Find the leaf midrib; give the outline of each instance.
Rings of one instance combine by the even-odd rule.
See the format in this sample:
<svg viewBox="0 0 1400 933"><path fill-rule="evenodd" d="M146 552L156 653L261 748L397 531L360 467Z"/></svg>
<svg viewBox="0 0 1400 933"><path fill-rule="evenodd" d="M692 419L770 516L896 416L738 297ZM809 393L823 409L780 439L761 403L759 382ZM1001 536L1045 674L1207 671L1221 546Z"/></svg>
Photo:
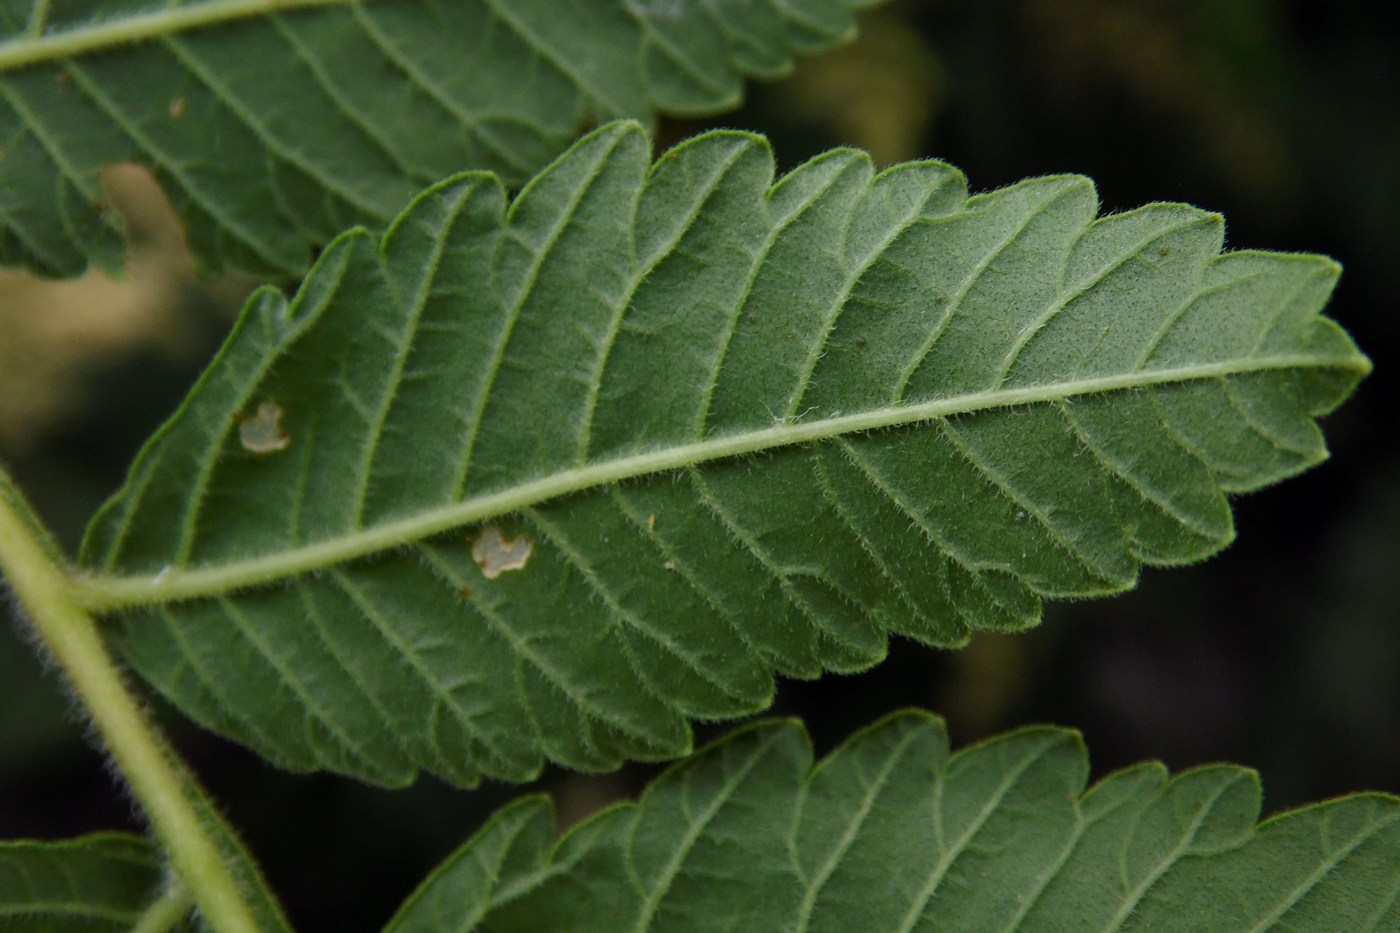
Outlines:
<svg viewBox="0 0 1400 933"><path fill-rule="evenodd" d="M21 903L0 905L0 918L16 917L28 920L63 917L78 920L108 921L114 923L129 924L136 916L133 911L117 907L106 907L99 903L90 903L81 899L72 901L58 900L34 900Z"/></svg>
<svg viewBox="0 0 1400 933"><path fill-rule="evenodd" d="M296 9L325 6L357 6L371 0L210 0L200 4L162 8L68 28L46 34L36 34L35 26L42 28L42 21L31 21L24 31L0 43L0 73L33 65L59 61L112 48L220 25L238 20L288 12Z"/></svg>
<svg viewBox="0 0 1400 933"><path fill-rule="evenodd" d="M704 463L980 411L1056 401L1074 397L1268 371L1324 367L1367 371L1367 361L1354 355L1324 356L1295 353L1277 354L1055 382L1013 389L995 389L809 421L799 421L652 450L562 471L495 492L423 510L407 517L328 540L239 561L187 570L168 567L154 575L86 574L75 580L76 595L85 607L96 611L167 603L215 595L324 569L585 490Z"/></svg>

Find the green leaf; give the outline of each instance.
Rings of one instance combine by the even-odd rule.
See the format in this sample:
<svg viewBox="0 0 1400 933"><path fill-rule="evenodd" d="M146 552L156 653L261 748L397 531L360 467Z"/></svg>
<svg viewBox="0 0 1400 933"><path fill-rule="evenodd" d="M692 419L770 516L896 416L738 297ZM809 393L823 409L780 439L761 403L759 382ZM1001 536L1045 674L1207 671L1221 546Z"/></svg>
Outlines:
<svg viewBox="0 0 1400 933"><path fill-rule="evenodd" d="M59 842L0 842L0 928L13 933L63 933L67 931L127 931L143 916L152 900L158 898L166 872L158 848L144 837L123 833L102 833Z"/></svg>
<svg viewBox="0 0 1400 933"><path fill-rule="evenodd" d="M195 905L184 884L172 880L172 874L158 845L135 834L112 832L56 842L26 841L0 842L0 928L9 933L64 933L93 933L101 930L172 929L193 911ZM245 848L215 808L194 789L202 820L231 864L253 910L260 930L270 933L290 933L290 927ZM136 926L143 919L152 926Z"/></svg>
<svg viewBox="0 0 1400 933"><path fill-rule="evenodd" d="M495 178L467 174L426 191L379 242L357 230L331 243L294 300L259 292L189 399L139 456L125 487L93 521L84 549L86 603L115 614L111 634L132 665L192 717L291 769L329 768L396 785L423 767L456 782L535 775L544 756L584 770L686 752L690 718L738 717L768 703L775 671L800 678L876 664L892 631L935 645L962 645L971 629L1020 630L1037 622L1042 598L1109 594L1133 586L1140 565L1199 561L1232 538L1226 493L1256 489L1324 459L1315 417L1340 403L1369 366L1337 325L1317 315L1337 276L1336 264L1315 256L1220 252L1220 217L1169 203L1098 220L1092 184L1080 177L1042 178L968 199L960 174L942 163L905 164L876 177L863 154L840 150L809 162L772 186L772 159L761 137L711 133L666 153L652 169L641 128L621 123L584 139L510 203Z"/></svg>
<svg viewBox="0 0 1400 933"><path fill-rule="evenodd" d="M1278 815L1257 826L1261 794L1255 773L1225 764L1191 770L1170 779L1161 764L1144 764L1112 774L1085 792L1089 764L1076 732L1034 726L950 754L942 721L917 711L894 715L854 735L815 767L808 738L797 723L766 722L741 730L670 769L652 783L638 802L604 810L556 841L548 799L529 798L506 807L428 879L387 927L387 933L442 931L817 930L1062 931L1394 930L1400 922L1400 798L1375 794L1352 796Z"/></svg>
<svg viewBox="0 0 1400 933"><path fill-rule="evenodd" d="M716 112L738 104L744 76L773 77L787 70L796 56L851 37L854 11L879 0L627 0L375 0L195 0L191 2L10 0L0 5L0 261L71 276L91 261L118 269L124 252L119 218L104 208L99 173L113 163L133 162L152 168L182 218L197 262L212 269L227 265L270 274L302 274L314 250L352 223L383 225L420 189L464 168L494 169L510 184L524 181L555 157L588 125L612 118Z"/></svg>

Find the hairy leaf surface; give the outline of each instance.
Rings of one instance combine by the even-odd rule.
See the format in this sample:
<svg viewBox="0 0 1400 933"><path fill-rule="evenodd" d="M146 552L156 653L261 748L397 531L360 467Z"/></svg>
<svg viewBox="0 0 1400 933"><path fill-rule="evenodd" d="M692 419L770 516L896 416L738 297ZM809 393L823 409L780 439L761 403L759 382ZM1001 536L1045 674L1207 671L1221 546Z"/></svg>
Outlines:
<svg viewBox="0 0 1400 933"><path fill-rule="evenodd" d="M99 173L114 162L134 162L153 169L186 224L188 240L201 265L300 276L314 249L353 224L384 225L421 188L463 168L494 170L510 183L523 182L560 153L585 127L610 118L715 112L738 103L744 76L774 77L798 56L851 36L854 10L879 0L574 0L189 0L185 2L4 0L0 13L0 263L21 263L53 273L76 274L90 259L116 269L123 249L119 219L104 208Z"/></svg>
<svg viewBox="0 0 1400 933"><path fill-rule="evenodd" d="M143 915L152 899L159 896L165 873L159 849L146 838L126 833L102 833L59 842L0 842L0 928L13 933L46 933L126 931Z"/></svg>
<svg viewBox="0 0 1400 933"><path fill-rule="evenodd" d="M385 933L568 930L575 931L713 930L790 931L1093 931L1392 930L1400 923L1400 798L1359 794L1276 816L1257 826L1261 796L1255 773L1226 765L1190 770L1170 779L1161 764L1145 764L1114 773L1085 792L1088 764L1077 733L1042 726L1009 733L950 755L942 722L926 714L902 712L856 734L815 766L808 738L796 723L768 722L739 731L669 770L650 785L639 802L606 809L556 841L549 799L530 797L502 809L473 839L441 865L391 922Z"/></svg>
<svg viewBox="0 0 1400 933"><path fill-rule="evenodd" d="M378 243L361 230L332 243L294 300L260 292L186 403L140 455L126 486L95 519L84 548L89 605L117 612L112 634L132 665L190 715L292 769L328 767L386 783L407 782L420 765L455 781L534 775L544 756L584 769L610 768L622 757L673 756L689 748L688 717L733 717L765 706L777 671L797 677L863 669L882 659L892 631L936 645L961 645L971 629L1020 630L1037 622L1042 598L1100 595L1131 587L1141 565L1199 561L1232 538L1227 493L1256 489L1322 460L1326 451L1313 418L1339 403L1369 366L1338 327L1319 315L1338 270L1322 257L1221 251L1220 217L1169 203L1097 220L1094 188L1082 177L1043 178L970 198L957 171L939 163L906 164L876 176L863 154L837 150L772 183L772 158L760 137L712 133L664 154L653 168L641 128L619 123L581 141L510 204L494 177L468 174L428 190Z"/></svg>

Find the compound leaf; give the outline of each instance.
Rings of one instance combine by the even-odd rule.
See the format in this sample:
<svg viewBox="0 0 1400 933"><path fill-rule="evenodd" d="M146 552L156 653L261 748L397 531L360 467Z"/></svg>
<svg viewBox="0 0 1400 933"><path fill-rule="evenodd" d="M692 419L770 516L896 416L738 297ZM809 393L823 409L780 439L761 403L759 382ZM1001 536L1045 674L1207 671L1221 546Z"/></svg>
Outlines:
<svg viewBox="0 0 1400 933"><path fill-rule="evenodd" d="M663 773L636 802L606 809L555 841L553 812L547 798L529 797L501 810L413 894L385 933L564 930L580 931L709 930L1056 931L1393 930L1400 920L1400 798L1359 794L1275 816L1257 826L1261 796L1255 773L1225 764L1191 770L1170 779L1161 764L1147 763L1112 774L1085 792L1088 763L1078 734L1049 726L1023 729L950 754L942 722L924 713L905 711L860 731L815 766L808 738L796 723L766 722L739 731Z"/></svg>
<svg viewBox="0 0 1400 933"><path fill-rule="evenodd" d="M126 833L103 833L57 842L21 841L0 843L0 928L13 933L51 933L111 931L128 931L146 912L153 900L163 897L161 890L167 874L159 849L146 838ZM192 905L185 903L183 912L188 913Z"/></svg>
<svg viewBox="0 0 1400 933"><path fill-rule="evenodd" d="M1320 315L1338 268L1319 256L1221 251L1220 217L1168 203L1097 220L1093 186L1081 177L1043 178L969 198L960 174L942 163L908 163L876 176L863 154L839 150L805 164L774 185L767 144L747 133L710 133L664 154L653 168L641 127L618 123L583 139L509 204L496 178L470 173L429 189L379 241L358 230L332 242L293 301L261 291L186 402L141 453L124 488L94 520L84 547L87 604L112 615L111 634L132 665L192 717L291 769L329 768L396 785L423 766L453 781L533 776L545 756L581 769L612 768L621 757L672 757L689 749L689 718L738 717L769 702L775 670L797 678L866 668L882 659L890 632L955 647L974 629L1020 630L1038 621L1042 598L1108 594L1133 586L1140 565L1195 562L1223 547L1233 534L1227 495L1275 482L1325 458L1315 417L1339 404L1369 367L1343 331Z"/></svg>
<svg viewBox="0 0 1400 933"><path fill-rule="evenodd" d="M196 259L208 268L230 265L268 274L301 275L315 249L352 224L384 225L420 188L467 167L497 171L508 183L521 183L559 154L585 127L607 119L715 112L738 104L744 76L776 77L798 56L851 36L854 11L879 0L574 0L195 0L191 2L10 0L0 4L0 262L21 263L52 273L75 274L91 259L109 268L119 267L123 248L119 218L103 207L100 172L113 163L134 162L153 169L183 220Z"/></svg>

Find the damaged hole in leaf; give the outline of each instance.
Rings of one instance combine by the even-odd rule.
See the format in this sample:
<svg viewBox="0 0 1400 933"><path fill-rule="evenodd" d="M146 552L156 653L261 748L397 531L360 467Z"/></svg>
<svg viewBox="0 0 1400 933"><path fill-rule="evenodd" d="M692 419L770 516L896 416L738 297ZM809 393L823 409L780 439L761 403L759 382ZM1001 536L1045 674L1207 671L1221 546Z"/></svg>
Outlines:
<svg viewBox="0 0 1400 933"><path fill-rule="evenodd" d="M245 416L238 419L239 436L241 445L247 450L260 454L278 451L287 447L291 439L281 427L282 410L276 402L269 400L262 402L252 417Z"/></svg>
<svg viewBox="0 0 1400 933"><path fill-rule="evenodd" d="M472 544L472 556L486 579L493 579L506 572L524 569L533 551L533 542L525 534L513 539L506 539L498 527L490 525L483 528Z"/></svg>

